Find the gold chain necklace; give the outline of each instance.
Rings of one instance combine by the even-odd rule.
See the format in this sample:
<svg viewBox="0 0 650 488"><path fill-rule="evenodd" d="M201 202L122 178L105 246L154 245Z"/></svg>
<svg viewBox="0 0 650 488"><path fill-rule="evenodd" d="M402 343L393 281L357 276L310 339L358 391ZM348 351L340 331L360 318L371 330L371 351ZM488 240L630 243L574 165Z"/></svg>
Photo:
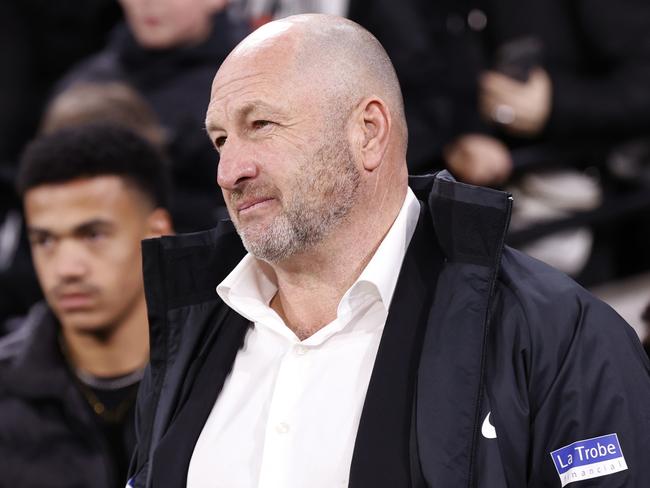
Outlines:
<svg viewBox="0 0 650 488"><path fill-rule="evenodd" d="M137 395L137 388L133 387L126 397L119 402L115 407L109 409L88 386L77 380L77 383L83 395L95 414L107 423L116 424L122 422L126 414L134 403Z"/></svg>
<svg viewBox="0 0 650 488"><path fill-rule="evenodd" d="M138 388L133 387L126 397L119 402L115 407L109 409L97 396L91 388L83 382L75 372L75 368L70 359L69 354L61 333L59 333L58 338L59 346L65 361L72 372L74 380L82 394L94 413L96 415L106 422L112 424L117 424L123 421L126 414L134 403L137 395Z"/></svg>

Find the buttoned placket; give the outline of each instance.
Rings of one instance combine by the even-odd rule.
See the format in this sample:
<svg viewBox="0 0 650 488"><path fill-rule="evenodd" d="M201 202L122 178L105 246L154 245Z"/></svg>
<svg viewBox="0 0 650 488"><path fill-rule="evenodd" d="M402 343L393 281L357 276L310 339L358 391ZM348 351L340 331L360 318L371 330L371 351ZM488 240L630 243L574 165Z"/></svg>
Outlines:
<svg viewBox="0 0 650 488"><path fill-rule="evenodd" d="M299 343L293 343L282 358L275 384L266 425L263 453L258 488L274 488L288 485L290 473L286 470L291 466L292 445L294 433L292 429L294 425L293 421L300 395L304 390L309 377L309 369L311 365L309 347Z"/></svg>

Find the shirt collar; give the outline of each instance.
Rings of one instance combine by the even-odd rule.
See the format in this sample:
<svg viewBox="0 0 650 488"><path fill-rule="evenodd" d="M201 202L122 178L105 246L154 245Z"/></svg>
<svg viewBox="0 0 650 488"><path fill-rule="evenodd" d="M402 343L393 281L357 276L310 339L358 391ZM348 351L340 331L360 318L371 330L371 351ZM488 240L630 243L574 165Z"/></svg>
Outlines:
<svg viewBox="0 0 650 488"><path fill-rule="evenodd" d="M352 306L354 302L353 297L364 289L375 289L386 310L389 308L404 257L418 221L420 208L419 202L410 188L408 188L404 203L396 219L369 262L355 282L343 297L339 306L339 316L343 312L342 308L348 303Z"/></svg>
<svg viewBox="0 0 650 488"><path fill-rule="evenodd" d="M419 218L420 205L412 190L408 188L404 202L394 222L371 259L355 282L346 292L340 302L337 313L339 317L353 313L357 303L369 293L375 293L387 310L390 305L402 263ZM268 319L277 320L277 314L267 306L277 291L277 285L263 270L256 258L249 253L242 260L216 288L216 292L228 306L252 322L260 321L264 318L259 316L260 304L268 308ZM250 315L250 310L257 310L255 317Z"/></svg>

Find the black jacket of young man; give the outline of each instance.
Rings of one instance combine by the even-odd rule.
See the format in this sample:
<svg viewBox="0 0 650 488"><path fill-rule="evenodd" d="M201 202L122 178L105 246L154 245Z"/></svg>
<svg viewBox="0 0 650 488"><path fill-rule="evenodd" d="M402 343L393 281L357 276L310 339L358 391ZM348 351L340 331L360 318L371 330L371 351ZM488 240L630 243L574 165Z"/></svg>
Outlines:
<svg viewBox="0 0 650 488"><path fill-rule="evenodd" d="M117 474L108 445L62 354L58 338L59 327L53 314L44 303L36 303L20 328L3 338L0 344L0 487L41 488L112 488L124 486L124 480ZM133 416L131 411L128 429L133 437Z"/></svg>
<svg viewBox="0 0 650 488"><path fill-rule="evenodd" d="M512 202L507 193L460 184L445 172L409 181L422 204L420 219L402 266L367 392L352 459L349 487L360 488L440 487L535 488L562 486L558 472L581 464L564 449L551 458L552 452L577 442L570 454L594 455L574 476L610 473L590 480L589 487L643 487L650 477L647 455L650 448L650 365L633 330L618 315L564 275L503 245ZM151 330L151 365L141 385L136 416L139 443L131 468L131 487L184 487L194 445L231 368L250 323L228 308L214 290L245 253L230 222L223 222L213 231L144 241L144 269Z"/></svg>

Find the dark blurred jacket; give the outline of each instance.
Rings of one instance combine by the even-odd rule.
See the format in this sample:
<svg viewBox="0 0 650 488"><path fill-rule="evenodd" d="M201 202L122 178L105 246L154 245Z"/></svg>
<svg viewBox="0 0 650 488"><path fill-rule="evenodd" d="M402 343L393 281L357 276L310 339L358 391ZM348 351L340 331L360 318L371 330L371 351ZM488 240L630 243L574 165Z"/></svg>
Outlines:
<svg viewBox="0 0 650 488"><path fill-rule="evenodd" d="M179 191L178 201L182 204L197 196L204 196L205 201L197 201L186 206L192 207L174 219L183 230L184 217L200 220L191 222L197 225L215 225L209 211L200 213L195 212L201 204L216 205L222 198L216 183L216 168L218 156L205 132L205 114L209 100L212 80L217 70L227 55L248 32L248 24L235 20L225 11L215 16L213 29L209 38L200 45L159 50L148 50L139 46L125 23L117 27L106 49L75 68L59 83L58 92L75 83L87 81L94 82L116 80L127 82L142 94L157 114L167 133L169 154L173 163L174 182ZM206 221L201 221L200 216L207 216Z"/></svg>
<svg viewBox="0 0 650 488"><path fill-rule="evenodd" d="M54 317L43 302L33 307L25 322L16 330L0 341L0 487L41 488L112 488L124 486L124 481L117 476L110 458L109 448L61 353L58 341L58 326ZM131 436L134 437L132 412L129 419Z"/></svg>
<svg viewBox="0 0 650 488"><path fill-rule="evenodd" d="M54 83L75 63L98 51L105 45L109 32L122 15L119 5L112 0L66 0L62 2L52 2L48 0L3 0L0 4L0 113L0 164L13 167L24 145L36 132L43 107Z"/></svg>
<svg viewBox="0 0 650 488"><path fill-rule="evenodd" d="M53 85L74 64L104 47L109 32L122 15L119 5L114 0L66 0L62 2L52 2L48 0L3 0L0 6L0 324L10 317L25 315L31 305L42 296L33 270L23 227L16 223L21 220L21 202L14 190L13 183L18 158L26 142L35 135L43 109ZM1 324L0 336L6 331Z"/></svg>

